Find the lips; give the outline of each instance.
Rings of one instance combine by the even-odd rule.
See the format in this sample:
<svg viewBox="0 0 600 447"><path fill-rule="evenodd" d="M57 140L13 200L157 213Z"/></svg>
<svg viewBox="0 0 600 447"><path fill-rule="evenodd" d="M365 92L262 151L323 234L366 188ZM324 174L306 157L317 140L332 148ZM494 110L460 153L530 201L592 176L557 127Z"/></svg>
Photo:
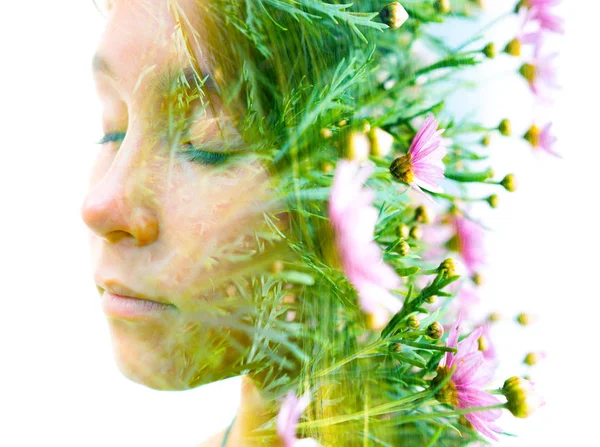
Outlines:
<svg viewBox="0 0 600 447"><path fill-rule="evenodd" d="M136 292L120 283L113 280L98 282L98 287L102 292L102 304L105 314L109 317L130 320L135 320L164 317L166 313L171 313L177 310L174 305L162 299L148 296L148 295Z"/></svg>

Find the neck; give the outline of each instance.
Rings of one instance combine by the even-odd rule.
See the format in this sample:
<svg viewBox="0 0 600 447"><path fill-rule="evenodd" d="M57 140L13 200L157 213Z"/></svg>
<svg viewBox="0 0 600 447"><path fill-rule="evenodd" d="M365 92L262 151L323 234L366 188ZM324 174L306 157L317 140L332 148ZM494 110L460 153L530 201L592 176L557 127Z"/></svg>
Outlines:
<svg viewBox="0 0 600 447"><path fill-rule="evenodd" d="M263 424L271 419L274 415L261 393L255 382L249 376L243 376L242 381L240 407L237 414L225 443L225 447L274 447L278 445L278 441L274 439L261 439L253 434L254 431Z"/></svg>

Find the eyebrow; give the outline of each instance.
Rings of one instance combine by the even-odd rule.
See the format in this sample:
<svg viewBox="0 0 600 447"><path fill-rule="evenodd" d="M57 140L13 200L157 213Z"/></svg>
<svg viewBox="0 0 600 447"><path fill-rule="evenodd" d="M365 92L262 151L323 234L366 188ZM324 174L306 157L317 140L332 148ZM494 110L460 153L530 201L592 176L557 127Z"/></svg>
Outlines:
<svg viewBox="0 0 600 447"><path fill-rule="evenodd" d="M193 90L201 88L206 90L209 95L220 95L219 90L212 76L200 72L199 74L193 67L189 66L182 69L179 68L166 70L157 74L155 78L155 90L165 92L182 83L184 87ZM106 59L100 54L95 54L92 61L92 67L94 72L103 73L112 78L117 80L117 76Z"/></svg>

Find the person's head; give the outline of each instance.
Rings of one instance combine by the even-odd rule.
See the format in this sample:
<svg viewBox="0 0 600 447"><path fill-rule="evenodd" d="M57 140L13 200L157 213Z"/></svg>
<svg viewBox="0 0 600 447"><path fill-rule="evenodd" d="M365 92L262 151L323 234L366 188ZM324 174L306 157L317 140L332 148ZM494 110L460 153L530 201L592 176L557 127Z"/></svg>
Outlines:
<svg viewBox="0 0 600 447"><path fill-rule="evenodd" d="M288 229L294 220L277 199L277 191L294 180L289 167L302 162L296 154L320 151L316 163L335 147L301 148L320 128L313 125L328 112L311 110L322 98L312 96L331 80L323 74L340 64L352 41L347 31L320 35L306 32L293 13L272 8L255 13L272 15L258 29L252 30L251 2L192 0L113 0L107 4L107 24L93 60L94 75L101 103L104 135L81 215L90 229L94 275L108 320L118 365L128 378L158 389L183 389L249 370L244 364L257 358L249 358L257 312L255 300L275 294L289 305L291 292L279 284L270 290L256 283L257 274L286 259L287 254L277 246L278 229ZM268 216L281 218L278 223L263 217Z"/></svg>

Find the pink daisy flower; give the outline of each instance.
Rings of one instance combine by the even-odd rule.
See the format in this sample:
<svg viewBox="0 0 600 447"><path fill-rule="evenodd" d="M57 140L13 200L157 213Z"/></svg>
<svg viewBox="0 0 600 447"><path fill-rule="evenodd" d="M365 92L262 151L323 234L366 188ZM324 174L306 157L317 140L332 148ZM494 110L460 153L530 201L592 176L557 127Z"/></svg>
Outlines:
<svg viewBox="0 0 600 447"><path fill-rule="evenodd" d="M529 22L537 22L542 30L560 34L564 34L564 19L553 13L550 9L559 4L561 0L525 0L524 3L528 9L527 20Z"/></svg>
<svg viewBox="0 0 600 447"><path fill-rule="evenodd" d="M550 89L558 89L559 86L556 80L556 71L553 62L557 55L557 53L546 56L535 55L533 62L523 64L519 70L520 74L528 81L531 90L538 98L547 102L548 100L548 95L547 91Z"/></svg>
<svg viewBox="0 0 600 447"><path fill-rule="evenodd" d="M534 149L540 149L550 154L559 157L561 156L554 150L554 148L557 138L551 133L551 129L552 123L547 123L541 131L536 125L532 125L524 136L525 140L529 142Z"/></svg>
<svg viewBox="0 0 600 447"><path fill-rule="evenodd" d="M399 287L400 279L394 270L383 262L381 249L373 239L374 230L378 215L377 209L372 206L374 192L362 186L373 170L372 164L360 168L356 163L345 160L340 160L336 169L329 202L329 216L335 232L335 241L344 272L358 293L359 303L362 310L380 320L383 313L397 313L402 305L401 301L390 293L390 289Z"/></svg>
<svg viewBox="0 0 600 447"><path fill-rule="evenodd" d="M480 328L472 332L469 336L458 344L458 340L462 319L460 316L449 332L447 346L457 348L458 353L448 352L441 360L437 370L437 375L432 384L436 386L449 376L451 377L437 393L436 397L440 402L449 404L456 408L464 409L490 406L502 404L496 397L482 390L485 385L489 383L493 375L493 371L486 362L483 354L478 348L478 339L484 329ZM465 418L469 421L475 430L492 439L497 440L495 434L503 431L493 422L501 416L501 409L491 409L483 411L478 411L466 414Z"/></svg>
<svg viewBox="0 0 600 447"><path fill-rule="evenodd" d="M475 222L465 217L460 216L456 216L453 220L455 235L449 242L449 248L459 253L470 275L476 273L485 262L483 246L484 235L483 228Z"/></svg>
<svg viewBox="0 0 600 447"><path fill-rule="evenodd" d="M438 182L444 177L444 165L442 160L446 153L446 148L448 144L448 140L441 137L444 129L438 130L438 122L430 115L418 131L411 144L408 153L396 158L392 163L390 167L390 171L394 178L408 184L420 192L422 187L434 192L441 192L443 191Z"/></svg>
<svg viewBox="0 0 600 447"><path fill-rule="evenodd" d="M284 447L318 447L319 445L316 440L309 438L299 440L296 436L297 427L300 417L310 402L310 395L306 392L302 397L297 398L294 392L289 392L286 397L281 407L276 420L276 430L279 437L282 442Z"/></svg>

